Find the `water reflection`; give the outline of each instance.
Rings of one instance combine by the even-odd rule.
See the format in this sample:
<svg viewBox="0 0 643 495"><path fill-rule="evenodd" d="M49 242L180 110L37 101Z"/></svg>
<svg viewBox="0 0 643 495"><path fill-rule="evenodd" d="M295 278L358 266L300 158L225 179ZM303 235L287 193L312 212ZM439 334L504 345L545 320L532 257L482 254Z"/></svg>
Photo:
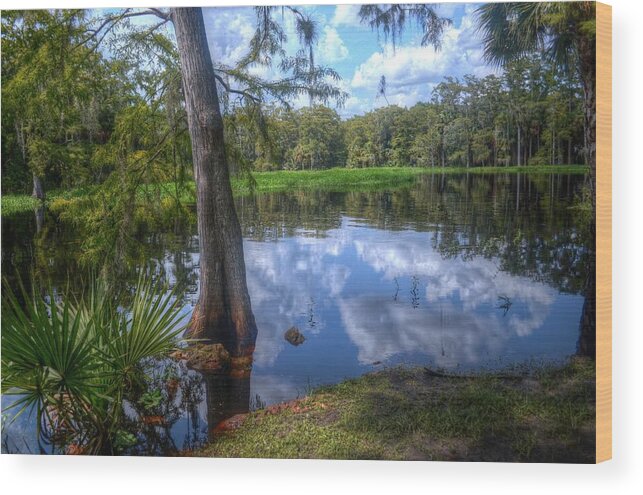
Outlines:
<svg viewBox="0 0 643 495"><path fill-rule="evenodd" d="M576 336L576 323L565 328L564 320L577 322L582 297L560 294L556 289L542 282L500 271L497 259L477 257L465 262L457 258L444 258L431 247L434 234L411 231L383 231L362 226L345 217L340 228L327 231L322 238L286 238L272 244L247 242L249 287L260 330L254 361L261 366L273 366L288 348L279 337L291 324L301 325L311 337L311 346L321 345L327 339L337 340L339 336L326 334L340 328L356 349L357 362L362 365L392 358L397 361L429 359L437 365L474 367L493 364L507 351L523 358L559 358L571 352ZM552 312L562 337L566 333L570 347L553 346L547 356L534 353L528 342L512 349L506 348L541 330L547 332ZM305 310L311 298L315 300L320 313L314 326L310 326ZM506 313L498 308L498 300L503 297L510 299L513 305Z"/></svg>
<svg viewBox="0 0 643 495"><path fill-rule="evenodd" d="M225 430L224 420L231 418L238 414L247 413L250 409L250 394L251 388L249 375L242 376L238 376L226 374L220 374L204 373L203 376L205 382L207 411L208 439L211 441L220 433Z"/></svg>
<svg viewBox="0 0 643 495"><path fill-rule="evenodd" d="M529 361L556 361L576 352L592 353L594 321L580 317L593 314L591 281L593 244L591 230L570 206L584 178L575 176L423 176L415 186L389 191L341 193L297 192L240 198L237 205L243 230L248 285L258 329L252 376L238 377L192 373L194 384L174 398L179 413L165 434L177 449L191 448L208 438L224 419L247 410L301 396L312 387L356 376L382 365L429 364L451 369L481 369ZM82 286L79 246L83 234L46 212L43 223L32 215L3 220L2 272L11 280L19 275L27 281L31 272L58 285ZM158 277L186 287L186 318L197 299L198 241L194 224L173 222L166 228L140 224L124 254L129 271L119 279L133 284L136 267L150 264ZM284 338L284 331L295 325L307 340L300 346L291 346ZM149 452L163 450L161 439Z"/></svg>

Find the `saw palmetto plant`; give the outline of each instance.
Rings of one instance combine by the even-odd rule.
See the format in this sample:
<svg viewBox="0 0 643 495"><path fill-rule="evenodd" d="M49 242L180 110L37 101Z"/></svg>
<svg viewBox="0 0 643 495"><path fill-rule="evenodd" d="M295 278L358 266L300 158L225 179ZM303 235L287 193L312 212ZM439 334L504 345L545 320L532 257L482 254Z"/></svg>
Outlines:
<svg viewBox="0 0 643 495"><path fill-rule="evenodd" d="M2 298L2 393L15 395L16 399L11 406L14 418L24 413L37 415L39 436L55 446L91 454L113 454L123 415L123 402L130 391L143 380L142 364L145 360L165 356L175 347L184 327L179 299L174 293L142 276L127 299L111 295L103 283L94 281L82 296L61 295L52 290L44 297L36 293L28 294L22 291L23 303L6 283Z"/></svg>

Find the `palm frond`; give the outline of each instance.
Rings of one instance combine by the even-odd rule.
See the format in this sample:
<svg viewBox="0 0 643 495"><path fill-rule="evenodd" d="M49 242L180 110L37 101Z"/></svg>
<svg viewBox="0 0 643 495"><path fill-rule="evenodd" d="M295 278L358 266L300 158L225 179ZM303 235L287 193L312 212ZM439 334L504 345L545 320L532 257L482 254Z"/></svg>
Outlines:
<svg viewBox="0 0 643 495"><path fill-rule="evenodd" d="M16 410L13 419L26 411L36 410L40 435L55 443L73 442L85 445L90 452L97 452L110 443L123 413L123 396L139 374L141 361L166 355L176 344L180 334L185 328L179 297L175 290L167 292L165 287L153 284L150 278L141 275L130 304L123 306L122 301L110 294L103 283L92 279L87 292L78 297L58 294L51 288L44 298L35 291L29 294L21 287L22 301L17 298L12 288L5 282L2 297L2 393L17 395L16 400L7 408Z"/></svg>
<svg viewBox="0 0 643 495"><path fill-rule="evenodd" d="M503 66L512 61L532 53L540 52L551 61L567 69L573 61L579 40L583 37L591 36L592 25L595 21L595 7L593 2L510 2L485 4L476 10L479 31L482 35L485 59L490 63L497 66Z"/></svg>

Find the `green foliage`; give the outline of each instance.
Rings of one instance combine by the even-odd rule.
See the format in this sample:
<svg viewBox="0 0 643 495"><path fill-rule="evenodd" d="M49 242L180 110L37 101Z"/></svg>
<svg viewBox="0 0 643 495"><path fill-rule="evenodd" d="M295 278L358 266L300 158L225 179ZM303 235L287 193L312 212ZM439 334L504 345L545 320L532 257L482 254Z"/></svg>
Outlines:
<svg viewBox="0 0 643 495"><path fill-rule="evenodd" d="M434 5L428 4L368 4L360 6L359 15L361 22L369 24L371 28L382 32L386 40L390 39L395 46L409 20L415 21L417 25L423 32L422 46L433 45L437 50L441 45L441 39L444 29L453 22L449 19L440 17L437 13Z"/></svg>
<svg viewBox="0 0 643 495"><path fill-rule="evenodd" d="M215 60L215 72L220 85L225 126L226 151L233 174L245 177L252 185L251 170L316 169L344 166L351 168L392 166L459 167L563 164L584 162L582 95L578 75L566 73L550 63L527 55L527 44L521 59L506 59L502 76L447 78L436 87L431 100L406 109L391 105L342 121L334 110L319 104L334 100L341 104L346 96L335 86L338 76L331 68L315 65L318 23L310 14L293 7L259 7L255 35L247 53L230 66ZM49 189L99 185L94 198L73 215L80 224L98 223L103 234L86 242L88 257L101 256L100 247L131 223L132 211L153 218L162 218L167 210L181 210L182 199L189 195L191 152L180 83L180 70L176 49L162 21L149 28L128 24L127 17L138 12L130 9L93 19L78 11L3 12L3 191L28 192L32 173L44 177ZM360 19L395 42L408 22L416 22L426 35L423 42L437 47L447 20L438 16L431 5L380 5L361 7ZM301 48L295 56L287 55L283 47L286 37L281 18L292 17ZM559 23L574 10L549 6L538 9L538 22ZM262 80L250 68L256 64L278 67L283 79ZM292 98L307 95L311 106L292 111ZM99 44L105 35L110 44L111 59L102 57ZM590 32L589 20L578 29Z"/></svg>
<svg viewBox="0 0 643 495"><path fill-rule="evenodd" d="M144 393L139 399L138 404L142 406L145 410L152 411L161 404L163 398L160 390L151 390Z"/></svg>
<svg viewBox="0 0 643 495"><path fill-rule="evenodd" d="M3 217L10 216L22 212L33 210L39 206L40 202L36 199L26 195L2 195L0 212Z"/></svg>
<svg viewBox="0 0 643 495"><path fill-rule="evenodd" d="M183 330L181 309L174 291L165 294L165 287L152 285L150 279L141 276L134 292L114 296L103 283L94 282L86 293L79 296L62 295L50 290L47 296L22 293L23 302L19 301L10 286L4 285L2 304L2 393L18 396L11 408L18 408L16 416L26 411L36 411L41 435L59 447L77 446L87 453L111 453L127 440L120 432L123 418L123 401L142 381L142 363L147 359L164 356L176 345L178 337Z"/></svg>
<svg viewBox="0 0 643 495"><path fill-rule="evenodd" d="M227 117L226 124L231 129L229 142L235 150L232 161L259 171L283 169L313 169L343 166L350 168L393 166L446 167L510 166L567 164L584 162L582 92L578 77L560 72L535 56L508 63L501 76L476 77L467 75L461 80L448 77L435 88L430 102L419 103L407 109L391 105L341 121L333 110L319 105L296 110L269 108L261 115L265 134L259 132L245 109L237 109Z"/></svg>
<svg viewBox="0 0 643 495"><path fill-rule="evenodd" d="M343 147L339 115L334 111L324 106L316 106L311 108L305 108L299 111L298 141L292 152L291 160L296 165L301 164L302 168L309 164L308 168L328 168L343 162L342 151Z"/></svg>
<svg viewBox="0 0 643 495"><path fill-rule="evenodd" d="M483 46L486 59L500 66L506 66L530 55L536 53L553 65L559 72L578 79L582 87L582 114L584 119L582 148L583 158L590 168L590 190L595 191L596 155L595 151L596 117L596 2L580 1L576 2L518 2L487 4L477 10L479 27L483 35ZM566 127L561 133L566 137L568 157L572 152L573 126L570 121L579 120L570 97L566 97L569 104L566 112L562 113L555 103L550 106L548 125L551 131L550 145L552 162L556 155L556 146L561 134L559 126L561 119ZM542 155L535 158L537 164L546 160Z"/></svg>
<svg viewBox="0 0 643 495"><path fill-rule="evenodd" d="M467 75L463 81L448 77L435 88L431 102L418 104L408 109L389 106L349 119L343 123L348 167L396 166L457 167L572 164L584 161L582 108L582 92L577 78L555 72L553 68L535 58L519 60L506 66L503 77L489 76L481 79Z"/></svg>
<svg viewBox="0 0 643 495"><path fill-rule="evenodd" d="M93 181L89 163L95 147L103 143L109 132L111 117L121 104L124 93L118 77L118 65L103 58L99 52L81 43L89 26L84 10L43 10L39 11L2 11L2 71L3 75L2 94L3 109L2 116L2 171L11 177L22 177L19 184L3 184L3 191L9 187L27 190L33 174L45 179L53 185L69 187Z"/></svg>
<svg viewBox="0 0 643 495"><path fill-rule="evenodd" d="M587 1L579 2L514 2L485 4L477 10L478 20L482 32L485 55L489 61L502 65L534 52L542 51L553 62L563 67L570 67L578 60L580 44L586 40L592 42L595 38L595 3Z"/></svg>
<svg viewBox="0 0 643 495"><path fill-rule="evenodd" d="M123 451L136 445L137 441L138 441L135 435L129 432L122 430L117 430L114 441L114 448L119 451Z"/></svg>

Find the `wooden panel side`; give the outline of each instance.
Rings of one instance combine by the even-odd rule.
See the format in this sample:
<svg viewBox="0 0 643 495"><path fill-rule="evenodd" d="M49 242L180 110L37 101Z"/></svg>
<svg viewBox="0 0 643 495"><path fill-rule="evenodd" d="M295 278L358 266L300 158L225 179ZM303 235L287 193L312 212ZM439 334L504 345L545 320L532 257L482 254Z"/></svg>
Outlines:
<svg viewBox="0 0 643 495"><path fill-rule="evenodd" d="M612 8L608 4L596 3L596 12L597 100L597 145L596 149L597 163L596 188L596 278L596 373L596 462L601 462L612 458L612 227L611 223L612 207L612 36Z"/></svg>

